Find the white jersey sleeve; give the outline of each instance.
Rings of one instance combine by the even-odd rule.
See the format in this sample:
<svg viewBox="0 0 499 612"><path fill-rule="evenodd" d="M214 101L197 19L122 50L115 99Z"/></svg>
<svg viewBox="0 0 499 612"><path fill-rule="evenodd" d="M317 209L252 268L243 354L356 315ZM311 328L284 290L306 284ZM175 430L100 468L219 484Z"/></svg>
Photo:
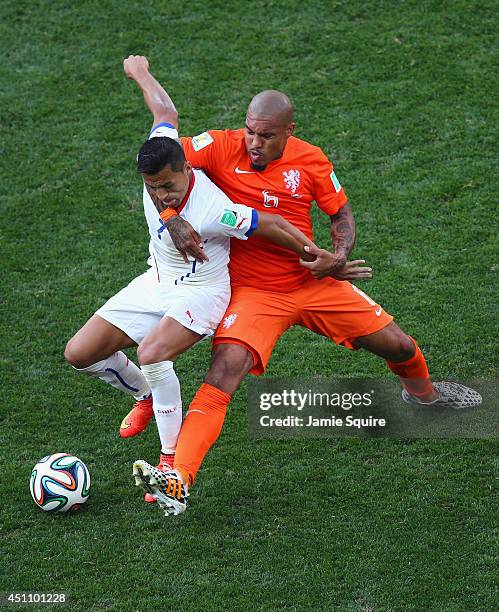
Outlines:
<svg viewBox="0 0 499 612"><path fill-rule="evenodd" d="M256 210L243 204L234 203L213 183L206 181L206 177L197 170L196 177L202 178L208 183L204 190L205 197L202 206L202 219L200 223L199 232L202 236L211 237L221 236L232 237L245 240L253 233L258 226L258 214Z"/></svg>
<svg viewBox="0 0 499 612"><path fill-rule="evenodd" d="M212 219L208 232L213 232L214 235L222 235L245 240L253 233L258 226L258 214L256 210L247 206L230 202L225 206L223 210L219 210L216 218Z"/></svg>

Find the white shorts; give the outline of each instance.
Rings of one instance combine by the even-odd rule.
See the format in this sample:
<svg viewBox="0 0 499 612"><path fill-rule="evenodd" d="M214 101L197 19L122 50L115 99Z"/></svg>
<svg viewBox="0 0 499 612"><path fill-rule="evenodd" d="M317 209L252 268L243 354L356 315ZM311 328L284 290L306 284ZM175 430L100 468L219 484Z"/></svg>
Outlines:
<svg viewBox="0 0 499 612"><path fill-rule="evenodd" d="M199 334L211 336L221 320L230 300L230 287L213 287L192 285L160 286L154 269L150 267L148 271L132 280L128 285L111 298L95 313L120 329L138 344L164 317L171 317L187 328Z"/></svg>

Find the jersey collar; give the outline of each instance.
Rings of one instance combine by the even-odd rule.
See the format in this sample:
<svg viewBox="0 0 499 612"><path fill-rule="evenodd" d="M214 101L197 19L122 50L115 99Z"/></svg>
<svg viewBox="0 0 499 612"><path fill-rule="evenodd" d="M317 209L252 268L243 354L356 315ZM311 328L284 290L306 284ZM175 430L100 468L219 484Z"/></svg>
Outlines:
<svg viewBox="0 0 499 612"><path fill-rule="evenodd" d="M195 183L195 176L194 171L192 171L190 183L187 192L179 206L177 207L176 212L179 214L183 209L187 203Z"/></svg>

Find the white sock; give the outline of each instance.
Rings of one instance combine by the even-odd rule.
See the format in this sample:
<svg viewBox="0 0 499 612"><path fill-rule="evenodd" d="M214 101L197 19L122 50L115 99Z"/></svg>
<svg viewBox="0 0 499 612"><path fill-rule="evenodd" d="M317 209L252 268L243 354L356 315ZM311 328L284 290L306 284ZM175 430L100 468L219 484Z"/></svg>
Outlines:
<svg viewBox="0 0 499 612"><path fill-rule="evenodd" d="M174 369L172 361L164 361L141 366L142 371L151 389L153 397L153 406L161 444L161 452L167 454L175 453L176 445L182 422L182 408L180 384Z"/></svg>
<svg viewBox="0 0 499 612"><path fill-rule="evenodd" d="M99 378L113 387L133 396L138 400L144 399L150 395L151 391L147 382L140 368L131 361L128 358L122 351L118 351L109 357L90 366L85 368L73 368L78 371Z"/></svg>

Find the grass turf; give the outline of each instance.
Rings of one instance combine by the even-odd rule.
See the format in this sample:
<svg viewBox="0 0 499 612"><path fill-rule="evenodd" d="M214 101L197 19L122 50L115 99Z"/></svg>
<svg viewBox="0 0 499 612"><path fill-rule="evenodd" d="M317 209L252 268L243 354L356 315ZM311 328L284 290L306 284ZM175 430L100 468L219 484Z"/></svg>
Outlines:
<svg viewBox="0 0 499 612"><path fill-rule="evenodd" d="M215 127L240 127L249 98L258 90L271 87L286 91L296 104L297 135L323 147L336 163L336 170L350 197L359 228L355 255L366 258L376 269L375 280L365 286L422 345L435 378L492 378L496 371L494 306L497 270L493 207L497 187L493 146L497 139L493 70L496 22L493 2L254 2L95 2L80 3L4 0L0 9L1 67L1 214L3 274L1 278L2 382L2 549L0 590L67 590L74 610L218 609L375 610L494 610L494 443L487 441L304 440L254 441L248 438L245 383L236 394L221 439L208 456L192 494L190 511L174 521L164 519L155 508L145 507L130 482L131 461L140 456L154 461L158 450L154 428L132 441L119 441L115 430L130 405L126 397L74 373L62 358L65 342L100 304L145 268L147 241L133 159L151 123L138 92L122 75L121 60L130 53L144 53L179 107L183 134ZM383 362L369 355L337 349L323 338L295 328L278 343L266 375L389 376ZM91 498L79 515L53 518L36 510L29 497L28 480L32 466L44 454L63 450L77 454L88 464L93 480ZM210 355L206 342L179 359L178 369L186 405L200 383ZM327 245L327 220L314 212L317 241Z"/></svg>

